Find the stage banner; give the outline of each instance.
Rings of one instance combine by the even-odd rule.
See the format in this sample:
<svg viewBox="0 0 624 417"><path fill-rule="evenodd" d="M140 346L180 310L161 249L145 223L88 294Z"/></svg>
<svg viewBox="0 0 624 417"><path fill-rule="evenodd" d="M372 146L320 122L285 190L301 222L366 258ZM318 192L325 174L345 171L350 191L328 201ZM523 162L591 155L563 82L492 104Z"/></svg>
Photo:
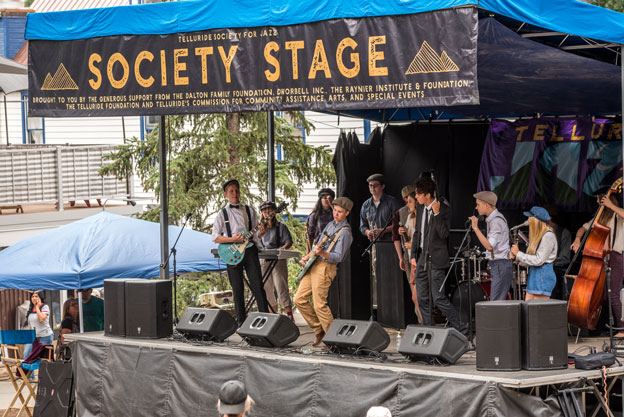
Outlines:
<svg viewBox="0 0 624 417"><path fill-rule="evenodd" d="M279 27L260 27L244 29L221 29L165 35L117 36L67 41L30 40L29 45L29 114L35 116L165 115L170 114L279 110L323 110L470 105L479 104L477 77L477 10L472 6L410 15L341 19Z"/></svg>
<svg viewBox="0 0 624 417"><path fill-rule="evenodd" d="M503 208L524 208L534 205L552 205L589 212L595 208L596 193L610 185L621 175L622 159L622 125L610 118L559 118L519 120L515 122L492 120L482 156L478 189L495 191L499 199L499 206Z"/></svg>

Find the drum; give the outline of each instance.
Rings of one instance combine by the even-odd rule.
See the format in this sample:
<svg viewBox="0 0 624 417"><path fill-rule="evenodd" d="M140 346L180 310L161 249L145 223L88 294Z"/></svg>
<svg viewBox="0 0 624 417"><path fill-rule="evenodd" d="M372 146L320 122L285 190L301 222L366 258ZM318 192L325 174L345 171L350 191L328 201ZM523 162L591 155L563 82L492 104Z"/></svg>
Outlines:
<svg viewBox="0 0 624 417"><path fill-rule="evenodd" d="M470 311L470 306L468 303L468 281L463 281L455 288L452 294L451 301L452 304L459 313L461 322L468 323ZM489 300L490 282L480 283L470 282L470 292L473 318L475 313L475 303Z"/></svg>

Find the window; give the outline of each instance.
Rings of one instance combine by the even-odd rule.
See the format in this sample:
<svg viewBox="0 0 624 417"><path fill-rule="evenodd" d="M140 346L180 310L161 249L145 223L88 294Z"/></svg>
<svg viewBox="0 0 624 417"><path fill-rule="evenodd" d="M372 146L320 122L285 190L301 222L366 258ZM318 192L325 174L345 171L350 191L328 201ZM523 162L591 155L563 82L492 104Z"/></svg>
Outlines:
<svg viewBox="0 0 624 417"><path fill-rule="evenodd" d="M24 144L45 144L45 125L43 117L28 117L28 96L27 92L22 92L21 98L22 118L22 139Z"/></svg>

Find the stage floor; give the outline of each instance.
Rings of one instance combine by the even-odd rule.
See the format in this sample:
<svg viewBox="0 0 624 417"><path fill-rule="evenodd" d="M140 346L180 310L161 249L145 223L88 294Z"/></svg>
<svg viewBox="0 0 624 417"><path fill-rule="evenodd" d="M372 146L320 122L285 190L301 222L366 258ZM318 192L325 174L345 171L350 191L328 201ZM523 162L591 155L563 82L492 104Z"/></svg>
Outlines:
<svg viewBox="0 0 624 417"><path fill-rule="evenodd" d="M396 336L398 331L387 329L391 339L390 345L383 352L387 359L331 353L320 348L311 347L315 336L310 328L299 323L299 318L297 322L301 334L299 338L290 345L282 349L247 346L237 334L232 335L226 342L221 343L190 341L178 341L175 337L167 339L132 339L104 336L103 332L65 335L68 340L110 344L128 345L148 348L211 353L225 355L234 355L257 358L286 360L295 362L338 363L342 366L358 368L375 369L420 375L494 383L511 388L522 388L573 382L583 379L597 379L602 378L601 370L578 370L573 367L561 370L522 371L477 371L476 366L476 351L467 351L454 365L438 366L416 362L410 362L397 352ZM608 338L579 339L577 344L573 338L568 338L568 352L572 353L582 347L591 346L601 351L604 343L608 343ZM615 366L607 369L608 376L624 375L624 366Z"/></svg>

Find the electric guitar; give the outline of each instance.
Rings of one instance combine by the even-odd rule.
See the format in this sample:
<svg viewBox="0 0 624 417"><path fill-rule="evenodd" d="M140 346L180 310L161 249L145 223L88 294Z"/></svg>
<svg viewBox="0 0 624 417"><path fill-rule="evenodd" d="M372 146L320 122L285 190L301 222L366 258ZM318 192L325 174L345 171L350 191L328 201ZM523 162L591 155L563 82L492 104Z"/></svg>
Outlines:
<svg viewBox="0 0 624 417"><path fill-rule="evenodd" d="M228 265L238 265L243 259L247 248L253 245L250 241L255 233L260 227L262 225L267 225L269 218L262 218L258 225L249 232L244 229L239 231L238 233L243 233L243 241L234 243L220 243L218 246L219 257ZM275 214L279 213L285 209L289 204L283 201L275 210Z"/></svg>
<svg viewBox="0 0 624 417"><path fill-rule="evenodd" d="M322 250L326 250L331 243L337 235L339 233L344 229L342 228L330 235L324 232L325 236L316 246L322 249ZM314 264L319 257L319 255L313 255L307 262L297 277L297 282L301 281L301 280L308 271Z"/></svg>

